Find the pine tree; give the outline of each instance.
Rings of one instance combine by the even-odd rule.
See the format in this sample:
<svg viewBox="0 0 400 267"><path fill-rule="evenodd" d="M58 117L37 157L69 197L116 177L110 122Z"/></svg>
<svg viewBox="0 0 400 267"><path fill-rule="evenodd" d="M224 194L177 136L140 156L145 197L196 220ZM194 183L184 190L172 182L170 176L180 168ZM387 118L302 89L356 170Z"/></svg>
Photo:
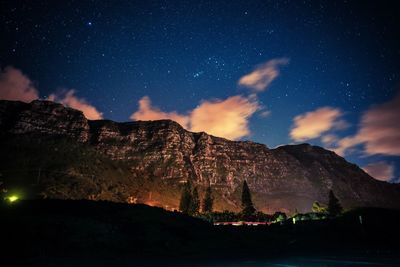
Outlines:
<svg viewBox="0 0 400 267"><path fill-rule="evenodd" d="M335 195L334 194L332 190L330 190L329 193L328 214L333 217L334 217L338 215L342 212L343 209L339 201Z"/></svg>
<svg viewBox="0 0 400 267"><path fill-rule="evenodd" d="M196 186L193 190L192 196L192 200L191 202L189 214L192 215L197 214L199 212L200 206L200 201L197 188Z"/></svg>
<svg viewBox="0 0 400 267"><path fill-rule="evenodd" d="M202 211L205 212L212 212L213 208L213 201L211 187L212 186L208 186L206 190L202 205Z"/></svg>
<svg viewBox="0 0 400 267"><path fill-rule="evenodd" d="M247 218L255 213L255 211L256 211L252 202L251 195L249 188L246 181L245 180L243 184L242 195L242 212L245 218Z"/></svg>
<svg viewBox="0 0 400 267"><path fill-rule="evenodd" d="M179 208L182 213L189 214L190 212L192 200L191 187L190 181L187 181L184 186L182 190Z"/></svg>

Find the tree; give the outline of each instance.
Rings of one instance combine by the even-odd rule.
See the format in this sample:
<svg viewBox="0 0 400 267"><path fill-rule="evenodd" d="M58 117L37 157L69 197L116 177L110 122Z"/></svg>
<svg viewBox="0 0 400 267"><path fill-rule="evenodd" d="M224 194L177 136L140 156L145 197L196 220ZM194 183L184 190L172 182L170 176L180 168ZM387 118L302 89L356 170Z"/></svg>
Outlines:
<svg viewBox="0 0 400 267"><path fill-rule="evenodd" d="M246 181L243 182L242 197L242 212L244 216L245 219L249 217L255 213L256 209L255 209L251 198L251 194L248 186Z"/></svg>
<svg viewBox="0 0 400 267"><path fill-rule="evenodd" d="M205 212L212 212L213 208L213 204L214 198L213 200L211 186L208 186L206 190L202 205L202 211Z"/></svg>
<svg viewBox="0 0 400 267"><path fill-rule="evenodd" d="M326 206L322 204L317 201L315 201L312 206L312 211L315 213L327 213L327 208Z"/></svg>
<svg viewBox="0 0 400 267"><path fill-rule="evenodd" d="M273 223L274 222L282 222L286 220L287 219L287 215L285 213L281 212L277 211L279 212L275 212L272 216Z"/></svg>
<svg viewBox="0 0 400 267"><path fill-rule="evenodd" d="M334 217L338 215L342 212L343 209L338 199L334 194L332 190L330 190L329 193L328 213L330 216Z"/></svg>
<svg viewBox="0 0 400 267"><path fill-rule="evenodd" d="M192 197L190 205L190 209L189 213L190 215L197 214L199 212L200 206L200 202L197 187L193 188Z"/></svg>
<svg viewBox="0 0 400 267"><path fill-rule="evenodd" d="M184 186L182 190L180 202L179 209L182 213L189 214L191 207L192 197L191 190L191 186L190 181L187 181Z"/></svg>

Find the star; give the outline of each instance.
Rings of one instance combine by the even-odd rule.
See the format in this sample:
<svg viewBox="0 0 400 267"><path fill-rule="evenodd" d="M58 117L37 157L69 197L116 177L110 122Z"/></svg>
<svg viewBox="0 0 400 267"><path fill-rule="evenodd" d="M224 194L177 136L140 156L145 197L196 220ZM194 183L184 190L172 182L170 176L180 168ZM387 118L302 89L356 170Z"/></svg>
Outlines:
<svg viewBox="0 0 400 267"><path fill-rule="evenodd" d="M197 78L201 76L204 72L205 71L201 71L197 72L193 74L193 78Z"/></svg>

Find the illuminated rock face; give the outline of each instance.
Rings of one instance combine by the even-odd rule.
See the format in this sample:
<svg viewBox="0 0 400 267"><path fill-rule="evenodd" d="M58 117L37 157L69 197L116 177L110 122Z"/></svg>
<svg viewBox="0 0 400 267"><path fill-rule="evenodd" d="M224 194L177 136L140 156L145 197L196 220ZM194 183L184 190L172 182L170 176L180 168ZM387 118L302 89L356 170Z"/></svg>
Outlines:
<svg viewBox="0 0 400 267"><path fill-rule="evenodd" d="M238 210L240 206L240 191L243 180L247 180L257 208L269 212L280 210L291 212L295 210L302 211L310 210L312 203L317 200L323 203L327 201L328 191L332 189L346 207L363 206L400 207L400 191L398 185L393 185L375 180L357 166L348 162L334 153L319 147L311 146L307 144L284 146L274 149L269 149L264 145L246 141L232 141L202 133L193 133L185 130L178 123L168 120L119 123L104 120L96 121L87 121L81 112L47 101L35 101L29 104L18 102L0 101L0 131L13 135L34 134L41 136L64 136L90 146L113 160L127 163L133 178L145 181L158 181L170 185L171 190L176 190L175 195L179 196L180 183L190 180L201 188L211 184L214 190L217 208ZM162 203L162 193L153 192L151 201ZM176 196L175 202L168 205L176 207L179 200Z"/></svg>

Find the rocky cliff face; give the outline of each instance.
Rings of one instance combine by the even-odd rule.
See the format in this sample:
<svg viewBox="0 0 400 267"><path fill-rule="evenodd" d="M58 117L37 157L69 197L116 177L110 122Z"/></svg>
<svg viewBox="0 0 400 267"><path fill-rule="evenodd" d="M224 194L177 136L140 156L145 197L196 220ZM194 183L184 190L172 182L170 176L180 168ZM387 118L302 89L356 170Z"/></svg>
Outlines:
<svg viewBox="0 0 400 267"><path fill-rule="evenodd" d="M81 198L94 198L107 195L113 200L153 203L174 208L178 206L180 185L189 179L201 189L209 184L213 186L217 209L240 209L240 192L243 179L248 181L257 208L269 212L280 210L291 212L295 210L304 211L309 210L314 201L326 202L329 189L333 189L335 193L346 207L363 206L400 207L400 191L398 186L375 180L358 167L332 152L324 149L306 144L285 146L270 150L264 145L246 141L231 141L201 133L188 132L175 122L168 120L119 123L105 120L95 121L87 121L81 112L47 101L34 101L29 104L18 102L0 101L0 127L2 141L21 136L34 136L39 139L52 138L65 138L94 151L103 157L124 164L124 170L118 169L122 176L114 179L116 185L100 189L94 187L92 194L82 193ZM73 171L69 170L69 179L76 179L79 186L79 175L88 176L81 168L75 166ZM117 193L121 195L121 190L114 191L114 186L126 188L124 197L114 198ZM107 180L104 174L90 174L92 180L99 176ZM51 197L65 197L55 190ZM62 167L68 170L68 162ZM71 193L78 199L79 194ZM42 187L45 192L48 187Z"/></svg>
<svg viewBox="0 0 400 267"><path fill-rule="evenodd" d="M2 133L21 134L35 134L59 136L67 136L75 139L80 142L86 142L88 138L89 127L88 122L82 113L73 109L65 107L61 104L48 101L34 101L29 104L21 102L5 101L0 101L0 127Z"/></svg>

